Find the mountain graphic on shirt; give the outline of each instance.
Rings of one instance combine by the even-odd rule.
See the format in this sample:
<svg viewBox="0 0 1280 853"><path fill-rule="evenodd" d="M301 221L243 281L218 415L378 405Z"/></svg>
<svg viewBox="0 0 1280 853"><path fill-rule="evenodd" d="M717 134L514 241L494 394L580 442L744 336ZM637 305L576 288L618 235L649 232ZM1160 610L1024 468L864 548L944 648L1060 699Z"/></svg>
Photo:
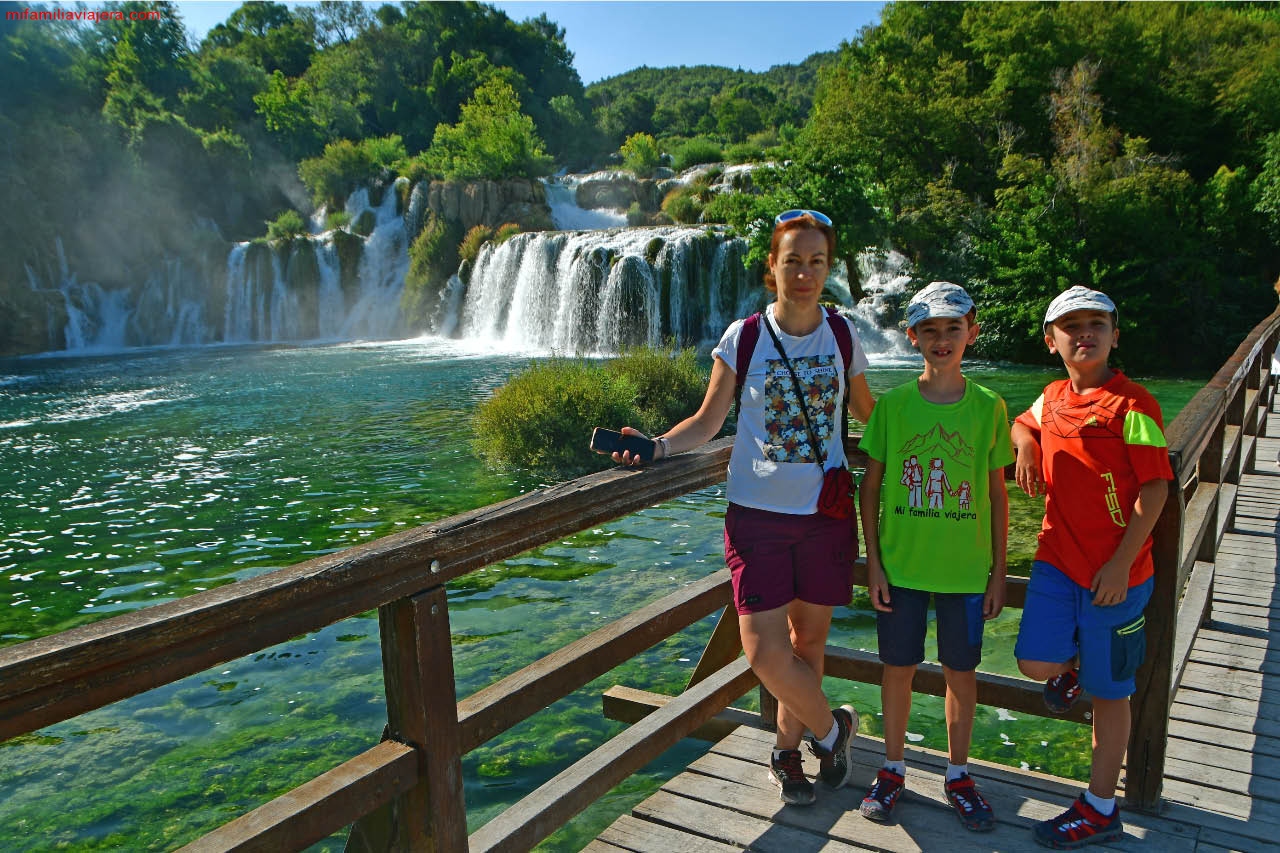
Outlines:
<svg viewBox="0 0 1280 853"><path fill-rule="evenodd" d="M937 457L944 456L958 463L968 466L973 465L974 451L958 432L948 433L938 422L930 430L911 439L902 447L900 454L904 456L915 455L926 457Z"/></svg>

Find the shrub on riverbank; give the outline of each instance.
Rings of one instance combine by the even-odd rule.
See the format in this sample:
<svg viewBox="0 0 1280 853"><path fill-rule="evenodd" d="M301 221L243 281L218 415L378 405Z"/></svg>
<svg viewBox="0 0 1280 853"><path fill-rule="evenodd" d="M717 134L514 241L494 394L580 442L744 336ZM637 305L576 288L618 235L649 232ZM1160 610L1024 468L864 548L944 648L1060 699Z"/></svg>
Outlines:
<svg viewBox="0 0 1280 853"><path fill-rule="evenodd" d="M616 429L629 424L651 435L662 432L698 409L708 378L691 348L678 351L641 347L604 362L575 358L556 358L531 364L478 407L474 417L475 449L488 463L497 467L521 466L566 477L612 466L612 461L587 449L592 427L603 426Z"/></svg>

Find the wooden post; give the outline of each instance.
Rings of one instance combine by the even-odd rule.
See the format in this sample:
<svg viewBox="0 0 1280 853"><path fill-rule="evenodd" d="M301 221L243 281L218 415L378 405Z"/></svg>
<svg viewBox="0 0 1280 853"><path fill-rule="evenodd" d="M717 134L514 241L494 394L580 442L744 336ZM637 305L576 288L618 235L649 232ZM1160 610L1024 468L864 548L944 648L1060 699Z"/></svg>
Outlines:
<svg viewBox="0 0 1280 853"><path fill-rule="evenodd" d="M766 731L776 732L779 706L778 700L761 684L759 688L760 719L761 725Z"/></svg>
<svg viewBox="0 0 1280 853"><path fill-rule="evenodd" d="M419 755L419 782L411 791L354 825L346 851L425 851L451 853L468 849L456 695L445 586L438 586L419 594L384 606L379 611L389 737L417 748Z"/></svg>
<svg viewBox="0 0 1280 853"><path fill-rule="evenodd" d="M694 671L685 687L686 691L736 659L742 652L742 647L738 615L734 606L730 603L722 612Z"/></svg>
<svg viewBox="0 0 1280 853"><path fill-rule="evenodd" d="M1128 807L1149 811L1157 810L1160 801L1168 735L1178 600L1179 596L1178 584L1184 502L1180 461L1175 453L1170 453L1174 478L1169 484L1169 494L1153 533L1154 587L1152 597L1146 609L1146 659L1136 675L1136 690L1131 700L1132 726L1126 765L1125 800Z"/></svg>

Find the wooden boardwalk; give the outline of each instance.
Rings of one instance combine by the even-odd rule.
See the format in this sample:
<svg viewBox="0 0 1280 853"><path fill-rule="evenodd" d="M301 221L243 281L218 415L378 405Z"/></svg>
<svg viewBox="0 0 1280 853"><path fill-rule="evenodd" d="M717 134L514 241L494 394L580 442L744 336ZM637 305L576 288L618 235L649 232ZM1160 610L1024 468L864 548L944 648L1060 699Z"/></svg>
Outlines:
<svg viewBox="0 0 1280 853"><path fill-rule="evenodd" d="M1253 464L1234 488L1235 516L1218 550L1210 620L1199 630L1172 707L1160 814L1124 811L1125 838L1098 850L1197 851L1280 851L1280 588L1276 585L1280 538L1280 418L1269 418ZM714 853L744 850L792 853L853 851L1036 850L1030 826L1059 813L1084 788L1081 782L976 761L970 763L997 815L997 828L989 834L967 834L953 817L942 793L943 753L908 748L908 789L897 807L895 824L884 826L863 819L857 812L858 802L882 761L882 743L872 738L858 738L858 773L851 787L834 792L818 784L818 803L804 808L782 806L768 777L765 764L773 735L744 725L585 847L592 853ZM806 756L806 770L816 774L816 760Z"/></svg>

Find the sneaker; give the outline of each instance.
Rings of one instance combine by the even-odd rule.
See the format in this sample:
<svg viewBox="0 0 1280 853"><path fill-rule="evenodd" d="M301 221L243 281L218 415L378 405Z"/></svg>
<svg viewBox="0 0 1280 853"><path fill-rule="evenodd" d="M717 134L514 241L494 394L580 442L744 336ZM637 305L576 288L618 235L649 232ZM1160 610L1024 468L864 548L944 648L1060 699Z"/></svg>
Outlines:
<svg viewBox="0 0 1280 853"><path fill-rule="evenodd" d="M1074 668L1047 681L1043 691L1044 703L1049 710L1058 714L1066 714L1081 696L1083 689L1079 682L1079 668Z"/></svg>
<svg viewBox="0 0 1280 853"><path fill-rule="evenodd" d="M791 805L811 805L816 799L814 784L803 774L802 757L799 749L781 751L777 758L771 755L769 776L772 782L780 788L780 798L783 803Z"/></svg>
<svg viewBox="0 0 1280 853"><path fill-rule="evenodd" d="M876 778L861 804L860 812L863 817L882 823L890 821L892 811L904 788L904 776L886 768L880 768Z"/></svg>
<svg viewBox="0 0 1280 853"><path fill-rule="evenodd" d="M857 713L850 705L845 705L832 711L838 729L838 735L835 743L830 751L823 749L814 737L809 738L809 750L820 760L819 777L832 788L841 788L850 781L854 771L852 757L853 739L858 730L859 720Z"/></svg>
<svg viewBox="0 0 1280 853"><path fill-rule="evenodd" d="M1103 816L1089 804L1083 795L1064 813L1053 819L1039 823L1033 828L1035 840L1044 846L1056 849L1071 849L1089 844L1113 841L1122 835L1123 829L1118 806L1111 816Z"/></svg>
<svg viewBox="0 0 1280 853"><path fill-rule="evenodd" d="M969 830L979 832L991 831L994 827L994 818L992 808L977 790L974 780L966 772L956 779L944 784L945 795L963 826Z"/></svg>

